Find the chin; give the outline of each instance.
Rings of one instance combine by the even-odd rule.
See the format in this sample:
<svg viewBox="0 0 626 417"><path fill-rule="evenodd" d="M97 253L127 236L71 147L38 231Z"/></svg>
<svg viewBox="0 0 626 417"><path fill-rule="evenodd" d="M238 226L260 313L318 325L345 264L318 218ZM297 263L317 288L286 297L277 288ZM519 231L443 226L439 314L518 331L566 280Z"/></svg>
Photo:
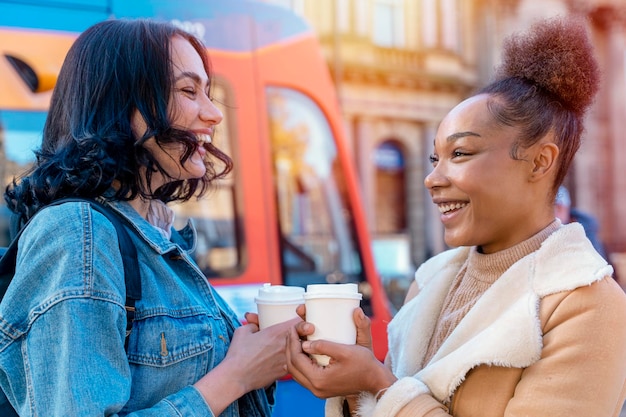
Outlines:
<svg viewBox="0 0 626 417"><path fill-rule="evenodd" d="M472 246L472 243L467 241L466 239L463 239L457 236L448 236L444 235L444 241L446 245L452 248L463 246Z"/></svg>
<svg viewBox="0 0 626 417"><path fill-rule="evenodd" d="M187 172L185 176L188 179L195 179L202 178L206 173L206 168L204 164L200 165L194 164L193 166L189 167L188 166Z"/></svg>

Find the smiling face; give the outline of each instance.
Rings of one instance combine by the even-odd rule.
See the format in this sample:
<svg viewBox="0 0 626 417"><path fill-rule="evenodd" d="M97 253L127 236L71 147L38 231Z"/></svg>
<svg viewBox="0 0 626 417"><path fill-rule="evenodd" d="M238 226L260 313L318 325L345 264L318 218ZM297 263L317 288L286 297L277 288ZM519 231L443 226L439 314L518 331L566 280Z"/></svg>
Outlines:
<svg viewBox="0 0 626 417"><path fill-rule="evenodd" d="M449 246L478 246L483 253L491 253L508 248L530 237L542 229L554 219L551 204L547 203L551 185L550 166L545 159L554 153L554 147L547 139L528 149L520 149L516 159L511 158L511 149L518 134L517 128L496 124L487 107L488 95L479 95L468 99L452 110L441 123L434 142L434 153L432 159L434 170L425 178L425 184L440 212L445 231L444 239Z"/></svg>
<svg viewBox="0 0 626 417"><path fill-rule="evenodd" d="M164 144L160 146L153 137L146 141L145 146L153 155L157 161L174 180L201 178L206 172L204 158L207 152L203 145L210 143L214 132L214 127L222 120L223 116L219 109L213 104L209 96L210 81L200 56L191 44L185 39L179 36L173 36L171 47L171 56L173 68L173 89L170 96L168 107L168 112L172 126L178 129L194 133L198 140L198 146L189 159L181 166L180 160L185 150L183 143ZM144 132L146 124L137 111L133 118L133 125L136 132ZM155 173L152 177L151 189L155 189L171 180Z"/></svg>

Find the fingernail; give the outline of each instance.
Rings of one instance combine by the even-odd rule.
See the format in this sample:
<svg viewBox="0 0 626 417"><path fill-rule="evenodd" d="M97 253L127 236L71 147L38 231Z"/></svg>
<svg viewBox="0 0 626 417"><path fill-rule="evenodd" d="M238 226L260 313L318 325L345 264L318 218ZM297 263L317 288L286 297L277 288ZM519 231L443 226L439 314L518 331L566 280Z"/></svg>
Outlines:
<svg viewBox="0 0 626 417"><path fill-rule="evenodd" d="M307 341L304 341L302 344L302 349L305 350L309 349L311 346L311 342Z"/></svg>

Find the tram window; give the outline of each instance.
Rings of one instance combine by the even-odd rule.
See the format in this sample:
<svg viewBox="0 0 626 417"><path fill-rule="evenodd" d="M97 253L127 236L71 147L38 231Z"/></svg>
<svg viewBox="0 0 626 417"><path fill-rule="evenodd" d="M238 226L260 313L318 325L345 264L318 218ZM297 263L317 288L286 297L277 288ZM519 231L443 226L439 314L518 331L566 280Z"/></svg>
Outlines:
<svg viewBox="0 0 626 417"><path fill-rule="evenodd" d="M286 285L304 285L315 283L330 283L359 282L364 280L361 259L343 182L343 173L330 127L322 111L310 98L294 90L284 88L270 87L266 89L270 119L270 130L274 176L279 222L279 232L282 244L282 267Z"/></svg>

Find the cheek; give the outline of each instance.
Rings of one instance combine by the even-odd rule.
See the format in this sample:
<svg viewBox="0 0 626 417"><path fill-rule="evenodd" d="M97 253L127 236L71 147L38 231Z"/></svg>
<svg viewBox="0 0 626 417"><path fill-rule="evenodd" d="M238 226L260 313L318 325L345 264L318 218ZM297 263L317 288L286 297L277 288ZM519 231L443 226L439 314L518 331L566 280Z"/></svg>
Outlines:
<svg viewBox="0 0 626 417"><path fill-rule="evenodd" d="M173 100L168 108L172 125L185 128L190 126L192 121L194 117L194 106L190 104L188 100Z"/></svg>
<svg viewBox="0 0 626 417"><path fill-rule="evenodd" d="M161 166L167 170L180 165L180 159L182 155L183 151L182 145L176 146L171 146L160 147L155 144L148 148L152 154Z"/></svg>
<svg viewBox="0 0 626 417"><path fill-rule="evenodd" d="M471 198L475 194L481 194L483 191L483 187L487 186L486 182L490 177L485 175L485 171L480 168L479 164L468 164L460 165L452 166L448 173L448 177L460 191L466 194Z"/></svg>
<svg viewBox="0 0 626 417"><path fill-rule="evenodd" d="M487 219L488 221L500 215L499 211L504 210L508 200L511 196L510 184L506 175L499 172L492 172L488 170L478 169L459 172L455 179L455 187L470 200L471 206L471 212L474 219L481 221Z"/></svg>

